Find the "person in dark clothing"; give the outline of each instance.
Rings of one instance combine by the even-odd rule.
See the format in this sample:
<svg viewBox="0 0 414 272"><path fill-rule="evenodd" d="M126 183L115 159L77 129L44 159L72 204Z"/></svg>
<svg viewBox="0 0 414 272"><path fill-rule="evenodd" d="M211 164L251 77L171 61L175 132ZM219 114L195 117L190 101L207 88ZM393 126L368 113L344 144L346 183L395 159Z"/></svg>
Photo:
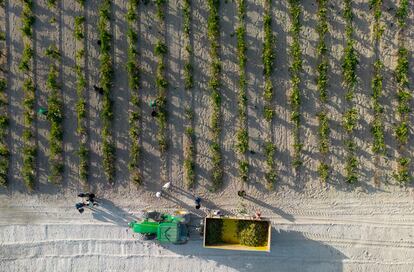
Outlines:
<svg viewBox="0 0 414 272"><path fill-rule="evenodd" d="M86 201L85 201L76 205L80 204L84 205L80 208L82 208L86 206L90 208L94 208L92 207L97 206L99 205L95 202L95 194L93 193L79 193L78 196L82 198L86 198ZM83 212L82 210L81 214Z"/></svg>
<svg viewBox="0 0 414 272"><path fill-rule="evenodd" d="M84 208L82 208L86 205L83 203L76 203L75 206L78 211L78 212L82 214L84 212Z"/></svg>
<svg viewBox="0 0 414 272"><path fill-rule="evenodd" d="M44 108L45 107L40 107L38 111L38 113L44 116L47 116L48 114L48 109Z"/></svg>
<svg viewBox="0 0 414 272"><path fill-rule="evenodd" d="M240 190L237 192L238 196L243 198L246 197L246 192L244 190Z"/></svg>
<svg viewBox="0 0 414 272"><path fill-rule="evenodd" d="M196 209L200 209L201 205L201 198L197 196L195 199L195 207Z"/></svg>
<svg viewBox="0 0 414 272"><path fill-rule="evenodd" d="M105 90L101 87L99 87L95 85L93 85L93 87L95 91L96 92L100 94L101 95L103 95L104 91Z"/></svg>
<svg viewBox="0 0 414 272"><path fill-rule="evenodd" d="M97 43L100 47L101 45L101 40L99 39L98 38Z"/></svg>
<svg viewBox="0 0 414 272"><path fill-rule="evenodd" d="M152 117L156 117L158 115L157 110L157 101L155 100L151 100L149 104L152 110L151 115Z"/></svg>

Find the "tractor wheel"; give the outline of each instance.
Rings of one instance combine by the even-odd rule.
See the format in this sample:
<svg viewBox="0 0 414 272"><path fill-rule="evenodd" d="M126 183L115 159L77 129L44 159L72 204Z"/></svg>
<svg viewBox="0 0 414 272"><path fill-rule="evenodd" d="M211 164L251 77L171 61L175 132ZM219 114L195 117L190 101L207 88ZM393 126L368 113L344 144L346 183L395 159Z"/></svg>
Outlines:
<svg viewBox="0 0 414 272"><path fill-rule="evenodd" d="M144 234L143 236L143 240L153 240L158 236L155 234Z"/></svg>
<svg viewBox="0 0 414 272"><path fill-rule="evenodd" d="M163 219L162 213L155 211L149 210L151 211L148 211L144 212L143 218L146 219L151 219L155 221L156 222L161 222Z"/></svg>

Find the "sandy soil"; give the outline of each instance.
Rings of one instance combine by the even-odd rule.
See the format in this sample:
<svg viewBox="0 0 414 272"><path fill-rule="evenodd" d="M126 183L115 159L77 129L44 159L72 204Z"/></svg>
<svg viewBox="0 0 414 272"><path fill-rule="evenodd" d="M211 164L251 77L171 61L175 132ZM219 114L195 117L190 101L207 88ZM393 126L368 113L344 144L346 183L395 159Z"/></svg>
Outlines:
<svg viewBox="0 0 414 272"><path fill-rule="evenodd" d="M82 187L78 179L78 139L76 135L74 54L78 46L73 37L74 17L80 14L80 6L73 0L59 1L59 12L50 12L45 0L35 2L35 79L37 86L37 105L44 105L48 99L45 85L49 64L43 50L54 40L62 52L62 87L65 105L64 142L65 175L61 186L48 183L48 123L40 118L37 123L38 161L39 173L34 194L27 194L20 176L22 136L22 76L17 69L23 48L20 30L21 5L18 1L8 0L0 19L5 26L8 42L7 58L10 110L11 171L9 188L0 190L0 271L238 271L414 271L414 191L412 185L401 187L393 183L392 172L395 168L396 143L393 134L395 119L395 83L392 72L395 67L397 44L394 1L384 0L383 21L386 26L380 50L385 66L383 99L386 133L387 157L374 164L370 126L372 115L370 85L374 52L370 38L372 15L367 1L354 0L356 46L360 59L358 71L359 80L356 102L361 117L357 131L358 157L361 163L359 184L351 186L345 183L343 166L345 157L341 119L345 106L344 90L341 85L341 60L344 44L341 0L331 0L328 13L330 31L328 38L330 60L328 109L331 120L331 143L330 164L335 165L328 184L318 182L317 113L318 104L315 80L316 74L316 1L303 1L301 42L304 64L302 87L302 135L304 142L304 165L296 175L291 168L292 147L289 96L289 63L288 48L291 42L287 1L273 1L273 24L276 54L274 75L276 119L269 127L263 119L263 70L261 58L263 34L262 0L247 0L247 35L248 123L251 153L247 156L250 162L249 183L243 186L249 197L241 202L235 193L240 187L234 143L237 119L237 54L235 30L237 9L233 1L223 1L220 9L221 37L223 128L221 137L225 172L223 190L213 194L209 191L211 162L209 149L210 99L207 89L210 63L207 30L208 9L204 0L193 0L191 35L194 48L194 92L192 98L184 89L184 48L181 1L169 0L164 28L156 24L155 4L140 5L139 43L142 95L142 155L141 168L144 184L138 188L130 183L127 165L129 160L128 113L130 97L124 65L126 61L126 18L127 0L114 0L112 10L113 57L115 69L113 95L115 117L113 131L116 147L116 183L111 188L103 175L101 140L101 99L96 92L89 92L88 110L91 156L91 173L89 186L100 198L101 206L95 211L79 215L73 206ZM139 216L143 209L156 207L166 210L185 207L201 217L211 209L219 208L229 215L236 214L243 207L251 213L258 209L272 220L273 228L272 253L260 254L202 249L201 237L194 235L186 246L164 246L139 240L126 230L128 221ZM154 44L161 35L166 35L169 121L168 130L170 148L164 159L160 157L156 139L157 125L150 115L148 101L156 97ZM89 89L99 81L99 53L97 28L99 0L88 0L86 6L87 65L85 70ZM194 129L196 133L196 188L186 191L183 180L183 135L186 124L183 105L190 105L195 111ZM279 179L272 193L265 189L263 142L270 134L278 148L276 154ZM413 4L411 0L406 42L411 51L410 66L414 44ZM172 181L174 189L159 200L153 196L165 180ZM193 198L196 193L203 198L203 210L193 210ZM408 152L414 155L414 146L412 136ZM55 24L48 23L54 15L57 19ZM411 68L410 81L414 76Z"/></svg>

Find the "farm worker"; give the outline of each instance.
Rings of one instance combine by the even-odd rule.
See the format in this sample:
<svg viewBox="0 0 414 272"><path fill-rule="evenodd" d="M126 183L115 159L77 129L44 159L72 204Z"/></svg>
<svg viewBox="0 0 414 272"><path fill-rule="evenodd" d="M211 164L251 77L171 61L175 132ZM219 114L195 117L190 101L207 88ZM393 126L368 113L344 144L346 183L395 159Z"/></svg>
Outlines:
<svg viewBox="0 0 414 272"><path fill-rule="evenodd" d="M244 190L240 190L237 192L238 196L243 198L246 197L246 192Z"/></svg>
<svg viewBox="0 0 414 272"><path fill-rule="evenodd" d="M100 94L101 95L103 95L104 91L105 90L101 87L99 87L95 85L93 85L93 87L95 91L96 92Z"/></svg>
<svg viewBox="0 0 414 272"><path fill-rule="evenodd" d="M76 205L75 206L78 211L78 212L82 214L84 211L83 207L86 205L83 203L76 203Z"/></svg>
<svg viewBox="0 0 414 272"><path fill-rule="evenodd" d="M40 107L38 111L38 113L42 115L47 116L48 112L48 110L46 108L42 107Z"/></svg>
<svg viewBox="0 0 414 272"><path fill-rule="evenodd" d="M220 210L216 210L213 212L214 216L216 216L220 217L222 214Z"/></svg>
<svg viewBox="0 0 414 272"><path fill-rule="evenodd" d="M158 199L159 198L163 195L162 194L159 190L158 193L157 191L155 195Z"/></svg>
<svg viewBox="0 0 414 272"><path fill-rule="evenodd" d="M167 191L168 190L169 190L171 186L171 182L168 182L164 184L162 188Z"/></svg>
<svg viewBox="0 0 414 272"><path fill-rule="evenodd" d="M256 211L254 218L254 219L259 220L261 220L261 212L260 211Z"/></svg>
<svg viewBox="0 0 414 272"><path fill-rule="evenodd" d="M195 199L195 207L196 209L200 209L201 205L201 198L197 196Z"/></svg>
<svg viewBox="0 0 414 272"><path fill-rule="evenodd" d="M157 104L156 100L151 100L149 104L152 110L151 115L151 116L155 117L157 116L157 112L156 110Z"/></svg>

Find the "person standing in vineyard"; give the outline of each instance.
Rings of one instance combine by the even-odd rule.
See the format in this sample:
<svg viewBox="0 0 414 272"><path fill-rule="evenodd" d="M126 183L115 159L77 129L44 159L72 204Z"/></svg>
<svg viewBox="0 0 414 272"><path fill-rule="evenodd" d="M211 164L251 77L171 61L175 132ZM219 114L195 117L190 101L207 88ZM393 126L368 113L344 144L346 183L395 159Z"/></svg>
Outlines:
<svg viewBox="0 0 414 272"><path fill-rule="evenodd" d="M149 104L149 106L150 106L152 110L151 115L152 117L156 117L157 115L157 101L155 100L151 100Z"/></svg>

